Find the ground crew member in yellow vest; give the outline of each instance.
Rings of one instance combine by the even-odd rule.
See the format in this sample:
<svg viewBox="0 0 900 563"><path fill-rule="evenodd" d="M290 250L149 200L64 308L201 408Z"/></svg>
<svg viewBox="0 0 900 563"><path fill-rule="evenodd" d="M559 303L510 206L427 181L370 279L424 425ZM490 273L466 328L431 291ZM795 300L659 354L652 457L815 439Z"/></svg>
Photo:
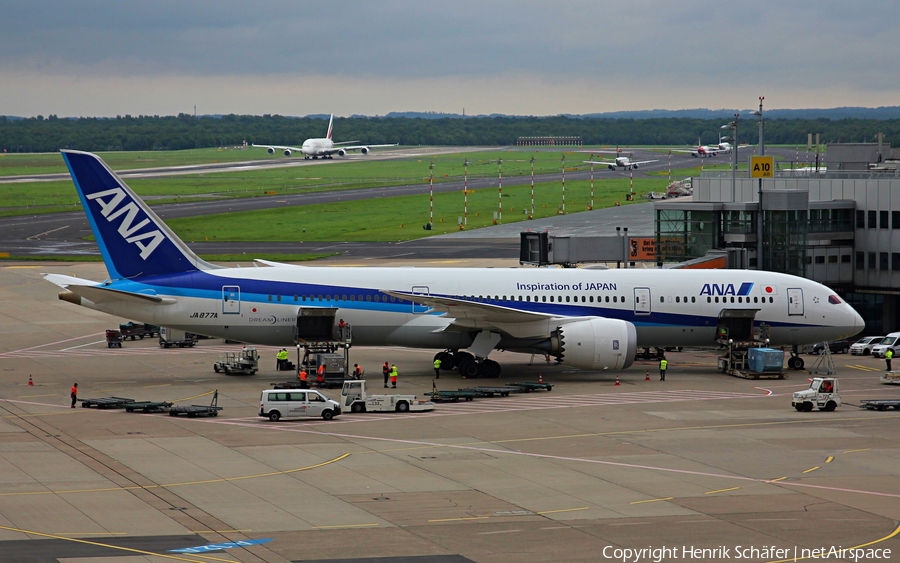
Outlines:
<svg viewBox="0 0 900 563"><path fill-rule="evenodd" d="M665 377L668 363L666 359L664 357L660 360L659 364L660 376L660 381L665 381Z"/></svg>
<svg viewBox="0 0 900 563"><path fill-rule="evenodd" d="M398 369L397 369L396 365L392 364L390 373L390 377L392 388L396 388L397 386Z"/></svg>
<svg viewBox="0 0 900 563"><path fill-rule="evenodd" d="M308 374L305 368L301 366L299 374L299 377L301 385L301 389L308 389Z"/></svg>
<svg viewBox="0 0 900 563"><path fill-rule="evenodd" d="M439 378L440 376L440 371L442 362L441 362L440 358L435 358L433 365L435 373L435 378Z"/></svg>
<svg viewBox="0 0 900 563"><path fill-rule="evenodd" d="M886 351L885 353L886 369L887 371L891 371L891 360L893 356L893 349L889 347Z"/></svg>
<svg viewBox="0 0 900 563"><path fill-rule="evenodd" d="M276 369L279 371L284 370L284 366L288 359L288 352L284 348L276 354L277 365Z"/></svg>

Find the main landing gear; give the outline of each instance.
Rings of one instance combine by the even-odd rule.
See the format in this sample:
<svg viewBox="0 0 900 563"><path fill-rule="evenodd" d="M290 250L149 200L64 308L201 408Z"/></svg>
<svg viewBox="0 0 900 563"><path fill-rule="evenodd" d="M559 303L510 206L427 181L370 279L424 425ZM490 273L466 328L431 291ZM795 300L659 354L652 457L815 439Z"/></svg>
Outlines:
<svg viewBox="0 0 900 563"><path fill-rule="evenodd" d="M462 377L467 378L499 378L502 370L501 366L498 362L488 359L479 360L472 353L461 351L453 351L450 350L437 353L434 357L435 360L441 359L441 370L448 370L457 369Z"/></svg>

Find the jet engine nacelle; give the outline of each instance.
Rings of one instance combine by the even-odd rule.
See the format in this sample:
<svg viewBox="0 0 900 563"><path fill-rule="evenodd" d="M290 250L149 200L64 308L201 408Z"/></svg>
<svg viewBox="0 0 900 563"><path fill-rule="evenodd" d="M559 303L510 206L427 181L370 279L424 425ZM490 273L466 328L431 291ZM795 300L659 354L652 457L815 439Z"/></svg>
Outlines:
<svg viewBox="0 0 900 563"><path fill-rule="evenodd" d="M367 147L363 147L359 150L362 155L366 155L371 150Z"/></svg>
<svg viewBox="0 0 900 563"><path fill-rule="evenodd" d="M275 153L275 149L271 147L270 146L267 150L268 154L273 155Z"/></svg>
<svg viewBox="0 0 900 563"><path fill-rule="evenodd" d="M635 356L637 345L636 329L632 323L618 319L596 318L589 318L558 326L556 333L558 340L558 357L560 362L574 367L591 370L625 369L631 366Z"/></svg>
<svg viewBox="0 0 900 563"><path fill-rule="evenodd" d="M633 169L638 169L639 167L640 166L636 163L631 165Z"/></svg>
<svg viewBox="0 0 900 563"><path fill-rule="evenodd" d="M283 152L284 156L289 157L291 156L292 152L291 150L287 149L286 148Z"/></svg>
<svg viewBox="0 0 900 563"><path fill-rule="evenodd" d="M343 149L341 149L337 151L338 156L342 157L346 156L347 152Z"/></svg>
<svg viewBox="0 0 900 563"><path fill-rule="evenodd" d="M608 167L608 169L614 171L616 170L616 166L613 164L609 164Z"/></svg>

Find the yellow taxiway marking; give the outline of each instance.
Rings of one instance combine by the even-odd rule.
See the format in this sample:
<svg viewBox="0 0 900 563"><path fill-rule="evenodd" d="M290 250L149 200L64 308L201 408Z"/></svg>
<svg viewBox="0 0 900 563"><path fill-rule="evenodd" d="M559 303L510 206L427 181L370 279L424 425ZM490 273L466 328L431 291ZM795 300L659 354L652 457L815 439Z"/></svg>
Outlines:
<svg viewBox="0 0 900 563"><path fill-rule="evenodd" d="M577 508L562 509L543 511L537 512L534 514L542 515L556 513L587 510L591 507L579 507Z"/></svg>
<svg viewBox="0 0 900 563"><path fill-rule="evenodd" d="M59 535L65 536L70 535L127 535L127 532L54 532L54 534Z"/></svg>
<svg viewBox="0 0 900 563"><path fill-rule="evenodd" d="M675 498L673 497L664 497L666 498L661 498L653 499L638 501L630 502L631 505L638 504L654 502L673 500Z"/></svg>
<svg viewBox="0 0 900 563"><path fill-rule="evenodd" d="M61 535L57 535L38 532L0 525L0 529L32 535L55 539L59 539L72 542L109 548L132 553L182 561L186 561L192 563L203 563L201 560L172 555L151 552L137 549L118 546L114 545L75 538L71 538ZM219 561L228 561L228 563L233 563L233 561L223 559Z"/></svg>
<svg viewBox="0 0 900 563"><path fill-rule="evenodd" d="M848 450L841 453L847 454L845 453L854 453L858 452L867 451L871 450L871 448L866 448L862 449Z"/></svg>
<svg viewBox="0 0 900 563"><path fill-rule="evenodd" d="M478 520L491 518L488 516L483 516L479 517L464 517L456 518L438 519L434 519L428 520L429 523L440 522L459 521Z"/></svg>
<svg viewBox="0 0 900 563"><path fill-rule="evenodd" d="M189 400L213 394L216 391L210 391L208 392L192 396L173 400L173 402L180 402Z"/></svg>
<svg viewBox="0 0 900 563"><path fill-rule="evenodd" d="M772 483L784 480L788 478L787 476L782 476L784 477L781 477L767 481L765 482L769 483Z"/></svg>
<svg viewBox="0 0 900 563"><path fill-rule="evenodd" d="M251 529L240 529L236 530L193 530L190 532L199 534L200 533L240 533L251 532Z"/></svg>
<svg viewBox="0 0 900 563"><path fill-rule="evenodd" d="M372 523L370 524L352 524L340 525L318 526L314 526L313 529L332 529L351 528L376 527L380 525L377 523Z"/></svg>
<svg viewBox="0 0 900 563"><path fill-rule="evenodd" d="M40 397L55 396L60 394L58 393L51 393L53 394L48 394L30 395L20 396L19 399L28 398L35 398Z"/></svg>
<svg viewBox="0 0 900 563"><path fill-rule="evenodd" d="M44 267L42 266L7 266L4 268L11 269L38 269Z"/></svg>
<svg viewBox="0 0 900 563"><path fill-rule="evenodd" d="M842 557L849 555L850 550L855 550L860 549L886 541L896 536L900 531L900 524L898 524L891 533L881 538L865 543L847 548L843 548L838 551L842 554L838 557L844 558ZM766 562L769 563L787 563L791 562L794 563L797 561L814 558L811 556L806 556L802 557L794 557L787 559L777 560ZM820 556L815 558L822 558Z"/></svg>
<svg viewBox="0 0 900 563"><path fill-rule="evenodd" d="M804 474L809 473L816 470L820 468L820 466L816 466L801 472Z"/></svg>
<svg viewBox="0 0 900 563"><path fill-rule="evenodd" d="M825 461L825 463L830 463L834 458L833 456L829 456Z"/></svg>
<svg viewBox="0 0 900 563"><path fill-rule="evenodd" d="M158 387L171 386L172 384L170 383L168 384L160 384L156 385L146 386L143 388L153 388Z"/></svg>
<svg viewBox="0 0 900 563"><path fill-rule="evenodd" d="M706 495L715 494L719 493L732 491L740 489L742 487L731 487L733 488L729 488L711 491L705 492Z"/></svg>
<svg viewBox="0 0 900 563"><path fill-rule="evenodd" d="M145 490L161 488L168 488L203 484L220 483L289 474L297 472L310 470L332 464L342 460L351 455L349 452L336 458L317 464L300 468L259 474L197 481L177 483L140 486L134 486L99 488L74 490L59 490L24 492L0 493L0 497L55 494L67 494L101 492L131 490Z"/></svg>
<svg viewBox="0 0 900 563"><path fill-rule="evenodd" d="M863 371L881 371L880 369L871 367L870 366L860 365L848 365L847 367L858 370Z"/></svg>

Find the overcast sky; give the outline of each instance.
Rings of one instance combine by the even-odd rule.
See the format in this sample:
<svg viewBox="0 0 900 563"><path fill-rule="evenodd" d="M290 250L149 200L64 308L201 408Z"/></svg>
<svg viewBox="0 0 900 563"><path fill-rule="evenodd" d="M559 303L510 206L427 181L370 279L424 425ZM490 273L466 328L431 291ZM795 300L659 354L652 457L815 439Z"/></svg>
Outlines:
<svg viewBox="0 0 900 563"><path fill-rule="evenodd" d="M900 8L895 0L771 0L489 1L244 1L0 0L0 115L100 116L191 113L196 103L198 115L218 113L303 115L319 113L382 115L395 110L540 115L646 109L754 108L763 94L768 108L810 108L900 105Z"/></svg>

